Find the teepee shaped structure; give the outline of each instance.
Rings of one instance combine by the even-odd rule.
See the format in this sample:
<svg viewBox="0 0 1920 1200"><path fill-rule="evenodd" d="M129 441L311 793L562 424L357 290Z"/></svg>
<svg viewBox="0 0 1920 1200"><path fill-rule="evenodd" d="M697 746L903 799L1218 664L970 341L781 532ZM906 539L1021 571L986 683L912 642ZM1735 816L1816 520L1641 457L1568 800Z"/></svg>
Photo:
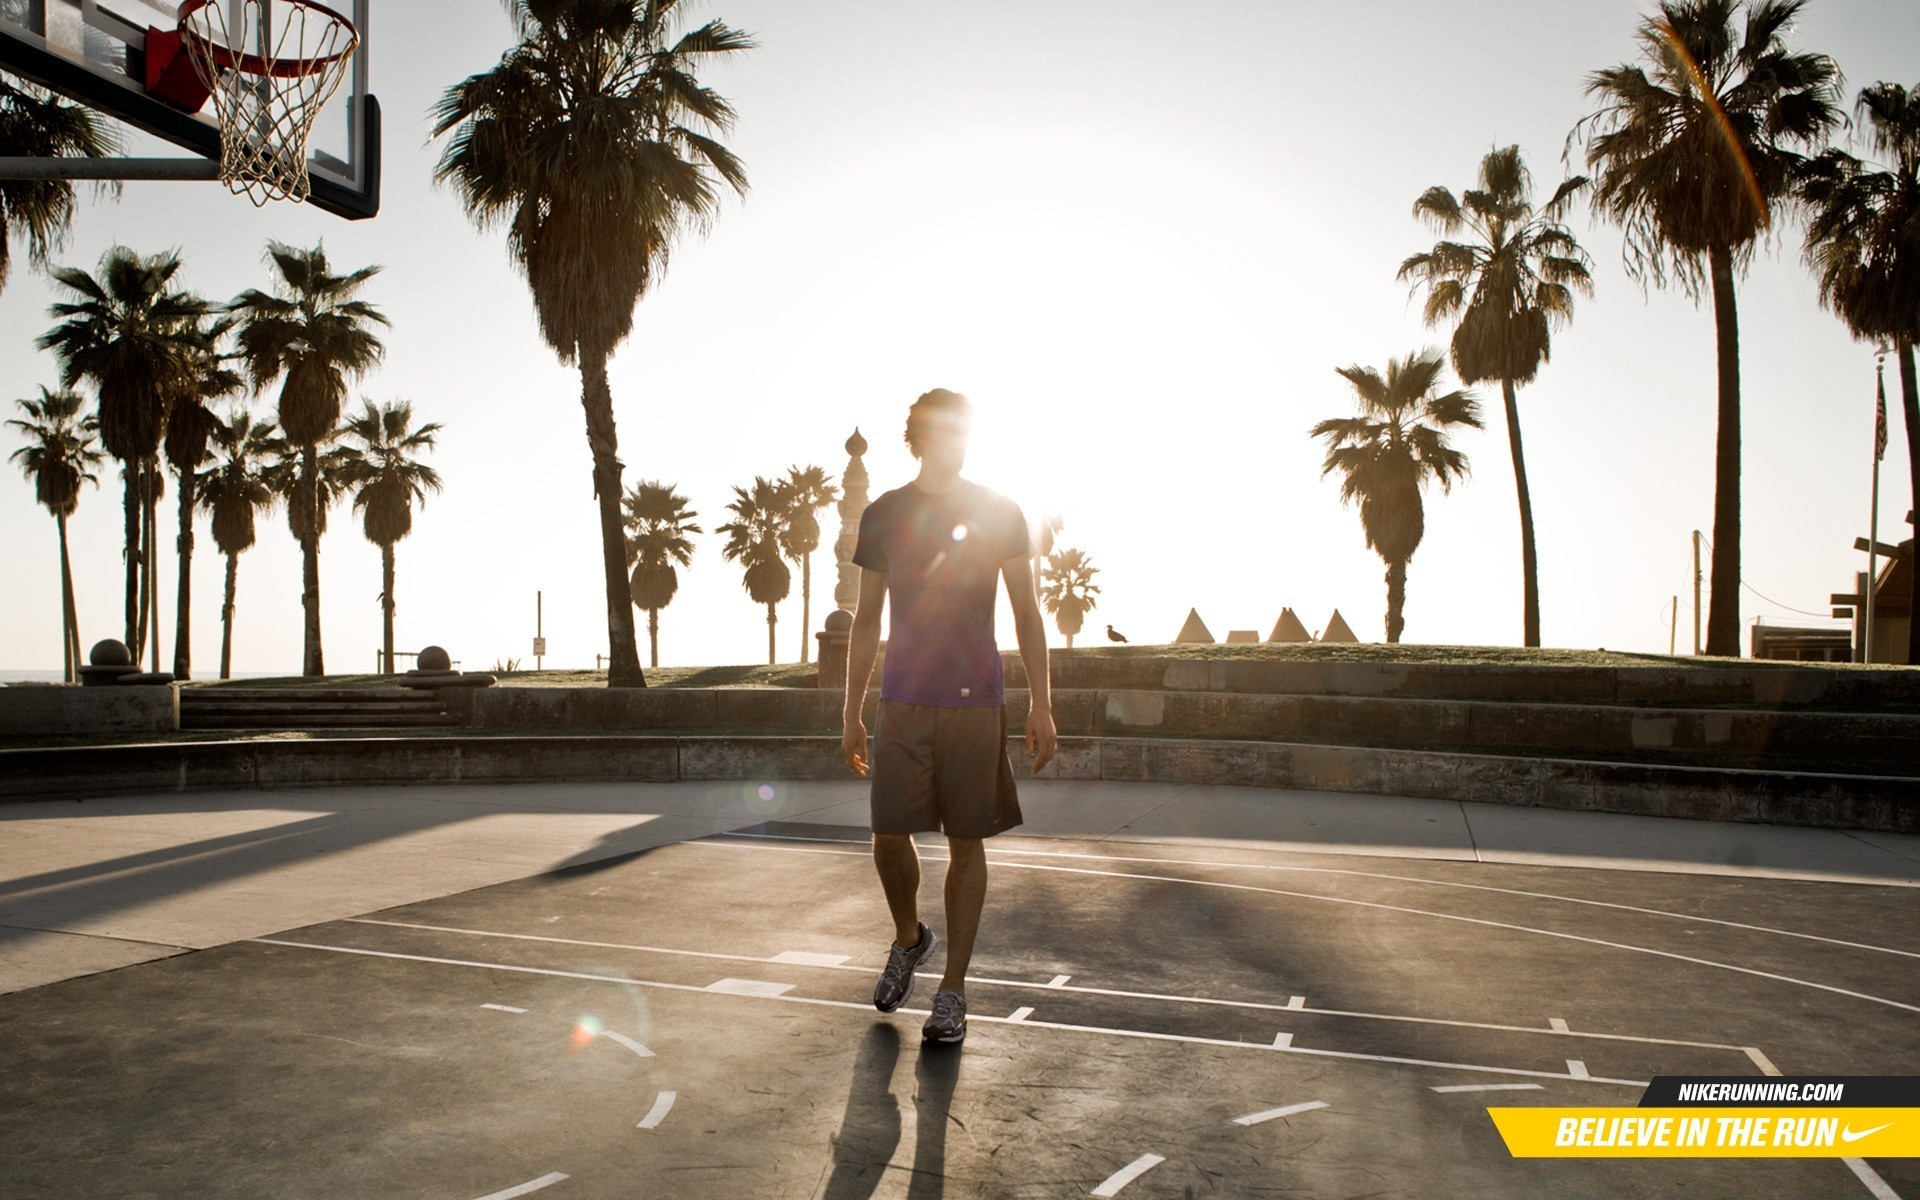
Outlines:
<svg viewBox="0 0 1920 1200"><path fill-rule="evenodd" d="M1309 632L1290 607L1283 610L1267 641L1271 643L1306 643L1312 640Z"/></svg>
<svg viewBox="0 0 1920 1200"><path fill-rule="evenodd" d="M1333 613L1320 639L1323 642L1330 643L1334 642L1355 643L1359 640L1336 608Z"/></svg>
<svg viewBox="0 0 1920 1200"><path fill-rule="evenodd" d="M1189 615L1174 640L1175 644L1213 644L1216 640L1199 616L1196 609L1190 609Z"/></svg>

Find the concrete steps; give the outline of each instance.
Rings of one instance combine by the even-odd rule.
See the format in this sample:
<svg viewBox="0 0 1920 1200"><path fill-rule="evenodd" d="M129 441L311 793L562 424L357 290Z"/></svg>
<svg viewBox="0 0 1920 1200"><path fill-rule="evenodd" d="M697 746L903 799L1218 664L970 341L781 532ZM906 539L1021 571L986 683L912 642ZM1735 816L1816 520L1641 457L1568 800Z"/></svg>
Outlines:
<svg viewBox="0 0 1920 1200"><path fill-rule="evenodd" d="M444 727L459 724L460 718L450 712L444 699L436 693L407 689L254 689L222 687L180 689L180 729L189 731L246 730L336 730L341 729L396 730Z"/></svg>

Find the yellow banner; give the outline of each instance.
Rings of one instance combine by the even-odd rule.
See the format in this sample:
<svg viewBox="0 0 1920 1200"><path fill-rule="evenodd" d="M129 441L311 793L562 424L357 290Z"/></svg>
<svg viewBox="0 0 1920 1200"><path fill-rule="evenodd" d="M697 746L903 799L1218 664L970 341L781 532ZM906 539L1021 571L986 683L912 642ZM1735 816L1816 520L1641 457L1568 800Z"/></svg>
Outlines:
<svg viewBox="0 0 1920 1200"><path fill-rule="evenodd" d="M1662 1157L1920 1157L1920 1108L1883 1108L1808 1106L1738 1107L1695 1107L1667 1108L1612 1107L1597 1108L1501 1107L1487 1109L1513 1157L1649 1158Z"/></svg>

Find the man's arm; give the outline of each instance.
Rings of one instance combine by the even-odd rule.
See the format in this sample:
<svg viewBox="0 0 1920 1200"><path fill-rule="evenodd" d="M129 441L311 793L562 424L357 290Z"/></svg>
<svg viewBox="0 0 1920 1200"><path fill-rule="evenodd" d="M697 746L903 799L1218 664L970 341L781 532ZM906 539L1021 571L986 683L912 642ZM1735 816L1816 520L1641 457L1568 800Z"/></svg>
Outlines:
<svg viewBox="0 0 1920 1200"><path fill-rule="evenodd" d="M1013 612L1018 644L1028 679L1030 702L1026 731L1026 751L1035 755L1033 769L1037 772L1053 757L1057 748L1057 733L1051 710L1049 667L1044 622L1040 612L1030 558L1022 557L1004 560L1001 570Z"/></svg>
<svg viewBox="0 0 1920 1200"><path fill-rule="evenodd" d="M863 721L864 704L878 648L882 613L886 594L887 574L870 569L862 569L859 594L850 635L846 693L843 704L843 754L850 768L864 778L868 773L866 730Z"/></svg>

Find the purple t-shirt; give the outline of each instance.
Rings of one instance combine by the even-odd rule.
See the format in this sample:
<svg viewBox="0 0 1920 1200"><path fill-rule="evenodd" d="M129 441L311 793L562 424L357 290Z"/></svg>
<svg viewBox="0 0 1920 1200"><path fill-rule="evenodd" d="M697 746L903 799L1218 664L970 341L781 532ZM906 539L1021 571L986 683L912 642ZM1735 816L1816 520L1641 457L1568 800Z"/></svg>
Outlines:
<svg viewBox="0 0 1920 1200"><path fill-rule="evenodd" d="M1033 553L1024 516L1015 502L975 483L963 482L951 491L933 495L910 483L876 498L863 513L853 560L859 567L887 573L890 621L882 684L882 698L936 707L986 707L1004 704L1004 680L994 630L995 596L1001 563Z"/></svg>

